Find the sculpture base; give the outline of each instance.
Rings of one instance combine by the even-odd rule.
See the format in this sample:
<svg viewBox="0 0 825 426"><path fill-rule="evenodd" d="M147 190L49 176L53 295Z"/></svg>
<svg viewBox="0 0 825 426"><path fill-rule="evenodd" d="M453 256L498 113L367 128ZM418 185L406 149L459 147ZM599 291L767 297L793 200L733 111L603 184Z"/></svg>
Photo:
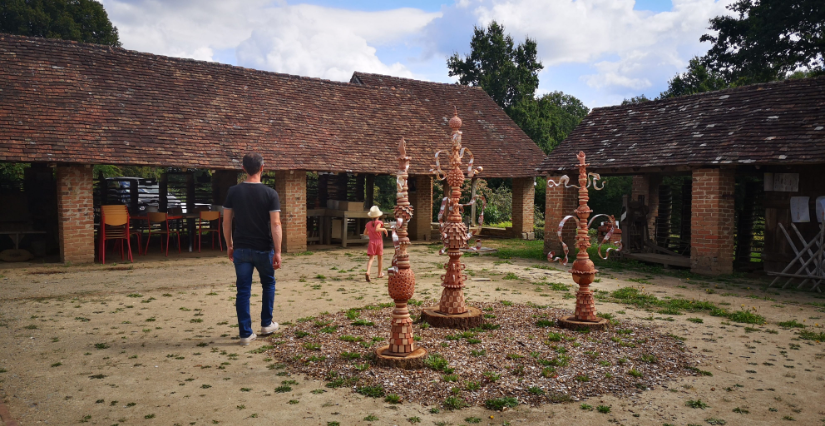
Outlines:
<svg viewBox="0 0 825 426"><path fill-rule="evenodd" d="M483 322L483 318L482 311L477 308L468 306L465 313L452 315L440 312L438 306L422 308L421 313L421 321L427 322L431 326L437 328L466 329L476 328L481 326Z"/></svg>
<svg viewBox="0 0 825 426"><path fill-rule="evenodd" d="M609 323L607 319L601 318L594 322L588 321L581 321L577 320L575 316L567 316L569 317L560 318L558 321L561 328L572 330L582 330L586 329L593 330L604 330Z"/></svg>
<svg viewBox="0 0 825 426"><path fill-rule="evenodd" d="M392 354L389 350L391 346L387 345L376 349L375 354L375 364L379 366L384 366L405 369L419 369L424 367L424 360L427 354L426 350L419 347L409 354L405 356L400 356Z"/></svg>

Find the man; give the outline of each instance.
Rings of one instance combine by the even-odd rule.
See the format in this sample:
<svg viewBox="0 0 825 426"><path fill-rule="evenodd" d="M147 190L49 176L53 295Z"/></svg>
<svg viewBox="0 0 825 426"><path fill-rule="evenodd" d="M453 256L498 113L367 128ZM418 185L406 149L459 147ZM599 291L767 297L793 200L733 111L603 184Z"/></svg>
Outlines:
<svg viewBox="0 0 825 426"><path fill-rule="evenodd" d="M243 169L247 174L247 180L230 188L224 206L223 232L228 246L228 257L233 261L236 272L236 310L238 318L241 345L246 346L257 337L252 328L250 309L250 299L253 269L257 269L263 289L262 295L261 326L260 335L265 336L271 334L278 329L278 323L272 321L275 287L274 271L281 267L281 250L282 232L280 218L280 204L277 192L261 183L263 159L259 153L250 153L243 157Z"/></svg>

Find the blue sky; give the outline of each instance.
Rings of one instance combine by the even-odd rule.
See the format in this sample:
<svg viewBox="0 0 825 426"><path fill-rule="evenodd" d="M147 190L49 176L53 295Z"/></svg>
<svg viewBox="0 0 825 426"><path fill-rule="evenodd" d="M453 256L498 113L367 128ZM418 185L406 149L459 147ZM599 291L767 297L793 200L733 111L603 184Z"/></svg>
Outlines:
<svg viewBox="0 0 825 426"><path fill-rule="evenodd" d="M668 80L685 69L688 60L707 51L708 46L698 43L711 17L727 13L725 6L733 0L486 0L421 1L253 0L101 0L114 24L118 27L123 45L129 49L165 55L213 61L278 72L345 81L357 70L441 82L451 82L445 62L452 53L467 54L474 26L485 26L494 20L503 25L518 43L529 37L537 41L539 58L546 68L540 73L539 95L558 90L575 96L591 107L611 105L641 93L653 98L666 88Z"/></svg>

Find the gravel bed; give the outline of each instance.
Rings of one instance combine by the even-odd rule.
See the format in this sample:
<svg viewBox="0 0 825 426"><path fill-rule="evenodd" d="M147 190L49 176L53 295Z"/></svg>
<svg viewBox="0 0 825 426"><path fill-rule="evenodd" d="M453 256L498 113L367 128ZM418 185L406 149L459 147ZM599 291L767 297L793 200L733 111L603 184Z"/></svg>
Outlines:
<svg viewBox="0 0 825 426"><path fill-rule="evenodd" d="M576 332L557 328L557 318L570 315L571 311L540 306L495 302L473 304L485 312L484 328L471 331L415 327L419 347L426 348L432 362L440 355L447 363L430 362L427 369L407 371L371 365L374 348L384 345L389 336L391 307L386 304L300 319L270 338L273 348L267 352L277 362L269 367L328 381L327 387L349 387L358 392L378 397L396 393L402 400L424 404L457 408L463 405L484 405L487 400L511 396L521 404L537 405L552 402L568 402L609 393L623 398L681 377L700 374L694 367L702 360L701 356L692 354L678 337L660 333L655 328L628 321L613 320L606 331ZM410 307L412 317L417 318L421 306L433 306L436 300Z"/></svg>

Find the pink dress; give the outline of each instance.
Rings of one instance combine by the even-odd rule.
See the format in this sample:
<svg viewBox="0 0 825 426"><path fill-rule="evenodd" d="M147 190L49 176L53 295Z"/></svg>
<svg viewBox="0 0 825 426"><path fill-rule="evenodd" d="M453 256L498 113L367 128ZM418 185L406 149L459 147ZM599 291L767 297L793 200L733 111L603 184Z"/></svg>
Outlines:
<svg viewBox="0 0 825 426"><path fill-rule="evenodd" d="M378 229L377 224L382 223L378 220L374 220L367 223L366 228L369 239L367 254L371 256L376 255L383 256L383 240L382 233Z"/></svg>

